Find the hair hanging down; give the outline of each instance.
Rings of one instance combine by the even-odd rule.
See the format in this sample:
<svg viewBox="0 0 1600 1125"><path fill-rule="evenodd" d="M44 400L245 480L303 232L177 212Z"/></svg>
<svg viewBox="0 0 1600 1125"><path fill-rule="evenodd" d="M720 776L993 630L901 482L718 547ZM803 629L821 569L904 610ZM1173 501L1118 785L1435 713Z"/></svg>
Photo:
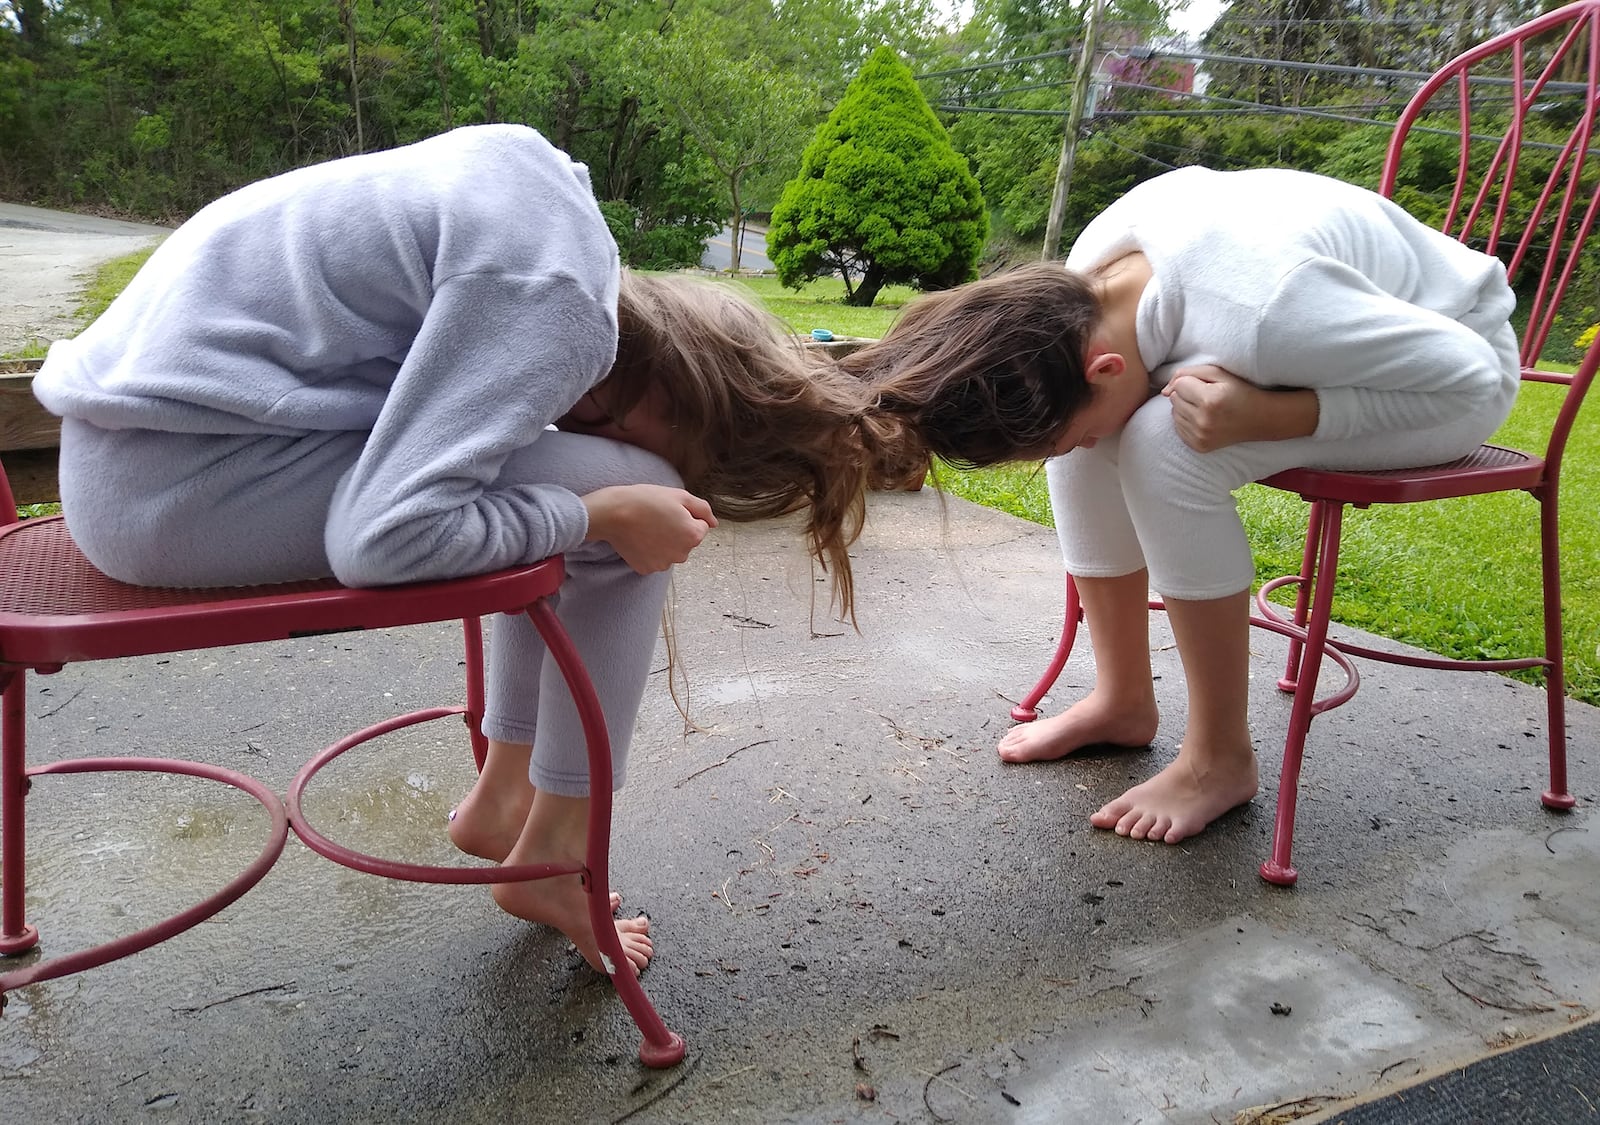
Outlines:
<svg viewBox="0 0 1600 1125"><path fill-rule="evenodd" d="M1103 312L1090 281L1057 263L1041 262L1013 268L978 281L922 297L910 305L882 340L840 360L842 368L868 383L876 394L876 410L903 420L937 456L962 469L1045 457L1072 416L1088 401L1090 390L1085 378L1084 355Z"/></svg>
<svg viewBox="0 0 1600 1125"><path fill-rule="evenodd" d="M898 464L905 437L901 422L867 414L862 386L839 370L834 361L805 347L782 322L724 287L681 276L640 275L624 270L618 302L619 343L616 363L607 381L615 393L611 408L618 417L649 393L659 394L677 445L674 460L690 490L705 498L720 518L749 522L805 509L808 548L832 580L833 596L844 616L854 621L853 580L847 549L862 532L867 485Z"/></svg>

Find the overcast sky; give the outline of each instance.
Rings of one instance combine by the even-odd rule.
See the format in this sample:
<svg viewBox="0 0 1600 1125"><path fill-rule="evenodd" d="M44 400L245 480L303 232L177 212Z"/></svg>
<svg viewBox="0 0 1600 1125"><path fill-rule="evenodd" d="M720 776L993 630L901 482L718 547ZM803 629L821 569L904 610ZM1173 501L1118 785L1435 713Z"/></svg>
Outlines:
<svg viewBox="0 0 1600 1125"><path fill-rule="evenodd" d="M1190 0L1187 10L1173 15L1170 21L1176 29L1197 40L1209 27L1216 18L1223 6L1222 0Z"/></svg>

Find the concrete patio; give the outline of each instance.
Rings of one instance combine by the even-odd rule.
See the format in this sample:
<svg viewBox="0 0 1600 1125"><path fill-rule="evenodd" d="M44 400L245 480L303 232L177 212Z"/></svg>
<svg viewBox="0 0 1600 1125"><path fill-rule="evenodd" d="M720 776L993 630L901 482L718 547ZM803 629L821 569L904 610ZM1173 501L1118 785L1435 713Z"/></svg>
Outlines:
<svg viewBox="0 0 1600 1125"><path fill-rule="evenodd" d="M0 1117L9 1122L641 1122L1229 1122L1252 1106L1323 1110L1572 1024L1600 1005L1600 835L1592 816L1600 711L1571 706L1573 814L1543 812L1543 694L1503 678L1368 666L1357 699L1314 725L1303 778L1294 890L1262 883L1287 700L1274 691L1283 642L1257 630L1253 719L1265 784L1256 801L1180 847L1135 843L1090 828L1086 814L1172 756L1184 698L1164 619L1151 622L1165 724L1152 752L1091 754L1044 766L1001 766L992 748L1058 635L1061 574L1051 531L927 491L878 495L857 557L860 633L830 620L798 539L786 526L722 529L678 572L676 620L693 729L675 711L662 671L648 696L614 836L613 885L653 919L658 954L643 983L690 1053L673 1071L642 1069L636 1031L610 989L559 938L498 913L485 890L394 884L333 866L293 840L267 880L212 922L135 958L15 993L0 1025ZM453 701L459 681L458 636L445 626L79 667L29 681L31 757L158 752L222 762L284 789L301 762L340 734L402 709ZM30 799L31 913L51 953L138 928L214 888L259 848L266 820L249 801L195 782L92 775L39 780ZM453 722L415 729L344 759L317 780L308 812L341 843L425 862L452 862L444 817L470 781L464 734ZM1068 667L1049 709L1082 692L1090 670L1081 657Z"/></svg>

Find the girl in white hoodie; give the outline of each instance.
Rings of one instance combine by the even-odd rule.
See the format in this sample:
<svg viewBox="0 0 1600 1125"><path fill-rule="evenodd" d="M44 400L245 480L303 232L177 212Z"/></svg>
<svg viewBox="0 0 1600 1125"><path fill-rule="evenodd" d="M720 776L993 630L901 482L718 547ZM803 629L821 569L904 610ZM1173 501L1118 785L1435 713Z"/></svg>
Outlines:
<svg viewBox="0 0 1600 1125"><path fill-rule="evenodd" d="M965 467L1044 457L1064 563L1079 589L1097 667L1094 689L1064 713L1012 729L998 746L1004 761L1052 760L1093 744L1148 746L1159 726L1148 648L1148 590L1163 595L1189 687L1186 726L1176 761L1092 814L1092 824L1134 838L1177 843L1257 793L1257 772L1247 720L1249 590L1255 570L1232 492L1244 484L1294 466L1365 470L1437 464L1471 453L1507 418L1519 384L1518 345L1509 319L1516 301L1500 262L1424 225L1382 196L1336 180L1284 169L1221 172L1186 167L1138 185L1086 226L1063 267L1043 262L925 298L911 307L882 342L844 361L876 385L879 412L906 421L934 453Z"/></svg>

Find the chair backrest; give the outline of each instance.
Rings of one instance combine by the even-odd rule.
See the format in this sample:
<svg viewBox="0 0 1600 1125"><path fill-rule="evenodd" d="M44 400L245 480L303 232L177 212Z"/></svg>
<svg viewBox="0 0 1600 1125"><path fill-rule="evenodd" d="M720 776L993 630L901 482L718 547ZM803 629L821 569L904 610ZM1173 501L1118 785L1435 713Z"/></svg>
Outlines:
<svg viewBox="0 0 1600 1125"><path fill-rule="evenodd" d="M1524 380L1567 387L1544 456L1555 474L1575 417L1600 362L1600 340L1579 348L1576 342L1600 317L1600 240L1591 241L1600 208L1600 138L1595 135L1600 86L1600 0L1579 0L1496 36L1456 57L1427 80L1407 105L1393 132L1379 190L1465 243L1502 258L1518 294ZM1564 360L1577 363L1574 375L1550 369Z"/></svg>

